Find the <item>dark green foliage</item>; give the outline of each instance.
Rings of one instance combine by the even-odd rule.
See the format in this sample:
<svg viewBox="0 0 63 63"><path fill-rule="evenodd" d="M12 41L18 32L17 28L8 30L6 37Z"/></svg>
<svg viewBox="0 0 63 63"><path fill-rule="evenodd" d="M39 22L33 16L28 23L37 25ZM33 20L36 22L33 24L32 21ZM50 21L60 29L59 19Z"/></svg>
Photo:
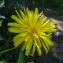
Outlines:
<svg viewBox="0 0 63 63"><path fill-rule="evenodd" d="M21 0L16 1L18 0L0 0L0 5L1 3L0 7L0 21L1 25L0 30L0 52L3 51L11 48L14 47L12 40L14 36L14 34L9 33L7 23L10 21L12 21L11 16L11 15L15 13L15 9L19 10L20 8L22 11L25 5L24 2L24 0L23 1ZM19 55L19 48L17 49L15 49L11 51L5 52L7 53L1 53L3 54L0 53L0 61L2 62L2 60L8 61L6 62L8 63L16 63ZM3 1L4 3L3 5L2 3ZM4 63L6 63L4 61L3 62Z"/></svg>

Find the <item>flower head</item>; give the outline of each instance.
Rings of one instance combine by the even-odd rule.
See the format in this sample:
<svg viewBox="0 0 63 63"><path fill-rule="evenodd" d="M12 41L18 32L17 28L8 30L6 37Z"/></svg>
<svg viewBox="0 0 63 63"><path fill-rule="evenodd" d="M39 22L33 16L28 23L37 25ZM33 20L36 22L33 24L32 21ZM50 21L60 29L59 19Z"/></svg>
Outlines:
<svg viewBox="0 0 63 63"><path fill-rule="evenodd" d="M42 55L42 51L41 51L43 47L47 54L48 52L49 51L51 46L53 46L53 42L51 40L51 34L54 32L56 32L56 28L53 21L51 21L47 20L47 16L46 18L42 12L39 14L38 13L38 7L37 9L36 7L34 12L29 10L28 8L24 10L26 11L22 12L20 9L18 14L17 10L16 9L17 17L16 15L12 15L11 17L14 21L15 19L15 22L10 22L9 21L8 26L12 26L8 28L9 31L13 33L18 33L13 39L13 40L15 47L16 47L23 43L22 48L23 51L26 50L25 52L25 56L26 54L28 56L30 53L30 51L33 56L36 50L37 50L39 56ZM42 14L41 15L41 16L38 15Z"/></svg>

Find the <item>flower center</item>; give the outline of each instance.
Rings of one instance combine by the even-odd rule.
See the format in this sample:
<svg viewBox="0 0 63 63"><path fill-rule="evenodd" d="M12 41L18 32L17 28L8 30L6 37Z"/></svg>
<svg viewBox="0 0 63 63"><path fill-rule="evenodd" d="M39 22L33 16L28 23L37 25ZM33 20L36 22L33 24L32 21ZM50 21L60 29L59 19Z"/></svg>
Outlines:
<svg viewBox="0 0 63 63"><path fill-rule="evenodd" d="M33 24L29 26L29 32L32 37L36 36L38 39L38 29L37 25Z"/></svg>
<svg viewBox="0 0 63 63"><path fill-rule="evenodd" d="M31 30L32 33L35 33L36 31L35 27L34 29L33 27Z"/></svg>

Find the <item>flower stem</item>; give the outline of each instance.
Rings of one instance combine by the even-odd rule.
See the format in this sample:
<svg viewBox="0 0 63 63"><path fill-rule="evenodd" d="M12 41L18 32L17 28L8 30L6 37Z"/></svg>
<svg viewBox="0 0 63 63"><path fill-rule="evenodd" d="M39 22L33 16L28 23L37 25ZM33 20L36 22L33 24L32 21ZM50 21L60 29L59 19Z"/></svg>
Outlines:
<svg viewBox="0 0 63 63"><path fill-rule="evenodd" d="M8 49L1 52L0 53L1 54L7 52L16 48L18 47L14 47L9 49Z"/></svg>

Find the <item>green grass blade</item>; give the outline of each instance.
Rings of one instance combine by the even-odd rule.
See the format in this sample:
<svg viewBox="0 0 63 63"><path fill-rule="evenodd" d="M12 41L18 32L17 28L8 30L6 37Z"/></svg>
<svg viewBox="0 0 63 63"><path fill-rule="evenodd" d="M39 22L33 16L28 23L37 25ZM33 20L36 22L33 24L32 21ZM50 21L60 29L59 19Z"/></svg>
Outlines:
<svg viewBox="0 0 63 63"><path fill-rule="evenodd" d="M19 58L18 59L17 63L24 63L24 55L22 50L20 50Z"/></svg>

